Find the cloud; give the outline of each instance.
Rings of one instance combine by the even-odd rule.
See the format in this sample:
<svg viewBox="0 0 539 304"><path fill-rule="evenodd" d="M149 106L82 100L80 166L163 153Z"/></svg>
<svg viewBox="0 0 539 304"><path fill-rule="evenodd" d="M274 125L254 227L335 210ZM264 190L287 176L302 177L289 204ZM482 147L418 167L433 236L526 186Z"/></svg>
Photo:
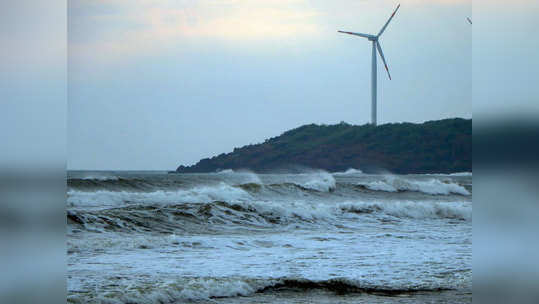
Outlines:
<svg viewBox="0 0 539 304"><path fill-rule="evenodd" d="M168 48L182 40L209 40L213 39L248 43L255 40L279 39L289 37L301 37L315 34L317 30L316 18L318 14L306 0L268 0L264 1L232 0L182 1L159 1L145 0L133 1L119 0L107 1L101 0L97 1L79 0L72 3L70 9L70 52L77 57L86 55L104 59L108 56L129 56L134 54L149 53Z"/></svg>
<svg viewBox="0 0 539 304"><path fill-rule="evenodd" d="M262 39L270 37L283 37L316 33L316 24L311 19L316 16L315 12L269 7L253 7L239 5L235 7L229 7L226 12L216 12L212 10L186 9L178 9L174 10L157 8L151 10L146 17L152 27L147 30L147 34L155 35L166 38L176 36L215 37L237 40Z"/></svg>
<svg viewBox="0 0 539 304"><path fill-rule="evenodd" d="M225 44L237 48L280 44L285 41L296 41L304 39L323 39L323 35L338 29L358 28L376 32L399 1L403 6L403 11L408 7L408 14L413 14L412 6L421 6L426 7L452 5L456 6L471 5L471 0L406 0L354 1L346 0L336 1L314 0L173 0L74 0L69 2L69 49L72 62L128 62L131 58L148 55L155 56L169 52L179 53L187 51L193 43L210 45Z"/></svg>

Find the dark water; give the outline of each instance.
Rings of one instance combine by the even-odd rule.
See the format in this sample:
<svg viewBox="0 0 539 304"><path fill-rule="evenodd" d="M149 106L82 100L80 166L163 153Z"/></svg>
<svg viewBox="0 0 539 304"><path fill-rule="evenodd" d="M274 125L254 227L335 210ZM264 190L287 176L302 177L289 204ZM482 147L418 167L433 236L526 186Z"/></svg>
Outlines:
<svg viewBox="0 0 539 304"><path fill-rule="evenodd" d="M68 234L68 301L84 303L180 303L189 302L212 303L395 303L433 302L454 303L471 302L472 179L470 174L448 175L366 175L352 171L332 174L316 171L300 174L255 174L247 172L226 171L213 174L168 174L164 172L69 172L67 208Z"/></svg>

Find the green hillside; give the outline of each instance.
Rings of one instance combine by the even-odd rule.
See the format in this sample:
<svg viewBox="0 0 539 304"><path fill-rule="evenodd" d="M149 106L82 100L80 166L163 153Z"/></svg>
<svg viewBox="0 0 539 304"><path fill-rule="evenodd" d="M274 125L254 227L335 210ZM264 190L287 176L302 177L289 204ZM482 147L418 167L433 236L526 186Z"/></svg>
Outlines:
<svg viewBox="0 0 539 304"><path fill-rule="evenodd" d="M365 172L377 172L385 170L395 173L444 173L472 171L472 120L456 118L426 122L422 124L404 123L385 124L375 127L368 125L357 126L344 123L333 125L305 125L286 132L281 135L267 140L263 143L236 148L233 152L201 160L193 166L179 166L177 173L212 172L223 169L247 169L257 172L273 172L281 170L289 171L299 167L317 168L333 172L345 170L349 168L359 168Z"/></svg>

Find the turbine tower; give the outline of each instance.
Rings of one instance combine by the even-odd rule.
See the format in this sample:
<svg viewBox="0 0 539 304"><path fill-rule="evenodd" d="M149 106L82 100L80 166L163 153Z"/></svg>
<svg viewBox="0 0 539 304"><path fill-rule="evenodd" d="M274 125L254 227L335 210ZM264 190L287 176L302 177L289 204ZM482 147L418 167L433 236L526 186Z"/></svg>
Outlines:
<svg viewBox="0 0 539 304"><path fill-rule="evenodd" d="M373 125L376 126L377 124L377 58L376 54L377 50L383 62L389 78L391 81L391 76L379 41L379 37L382 35L400 7L400 3L393 13L377 35L365 34L352 32L340 31L337 32L366 38L370 41L372 41L372 81L371 94L372 98L371 113L371 120Z"/></svg>

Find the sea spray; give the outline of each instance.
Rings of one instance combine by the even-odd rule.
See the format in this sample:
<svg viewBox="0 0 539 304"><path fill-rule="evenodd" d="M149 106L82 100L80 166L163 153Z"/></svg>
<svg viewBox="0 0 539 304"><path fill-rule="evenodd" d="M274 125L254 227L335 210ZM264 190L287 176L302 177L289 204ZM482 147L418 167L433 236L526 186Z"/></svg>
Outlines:
<svg viewBox="0 0 539 304"><path fill-rule="evenodd" d="M303 174L306 176L306 180L301 185L306 188L324 192L332 191L336 189L336 181L334 177L329 173L325 171L320 170L318 171L314 171Z"/></svg>

